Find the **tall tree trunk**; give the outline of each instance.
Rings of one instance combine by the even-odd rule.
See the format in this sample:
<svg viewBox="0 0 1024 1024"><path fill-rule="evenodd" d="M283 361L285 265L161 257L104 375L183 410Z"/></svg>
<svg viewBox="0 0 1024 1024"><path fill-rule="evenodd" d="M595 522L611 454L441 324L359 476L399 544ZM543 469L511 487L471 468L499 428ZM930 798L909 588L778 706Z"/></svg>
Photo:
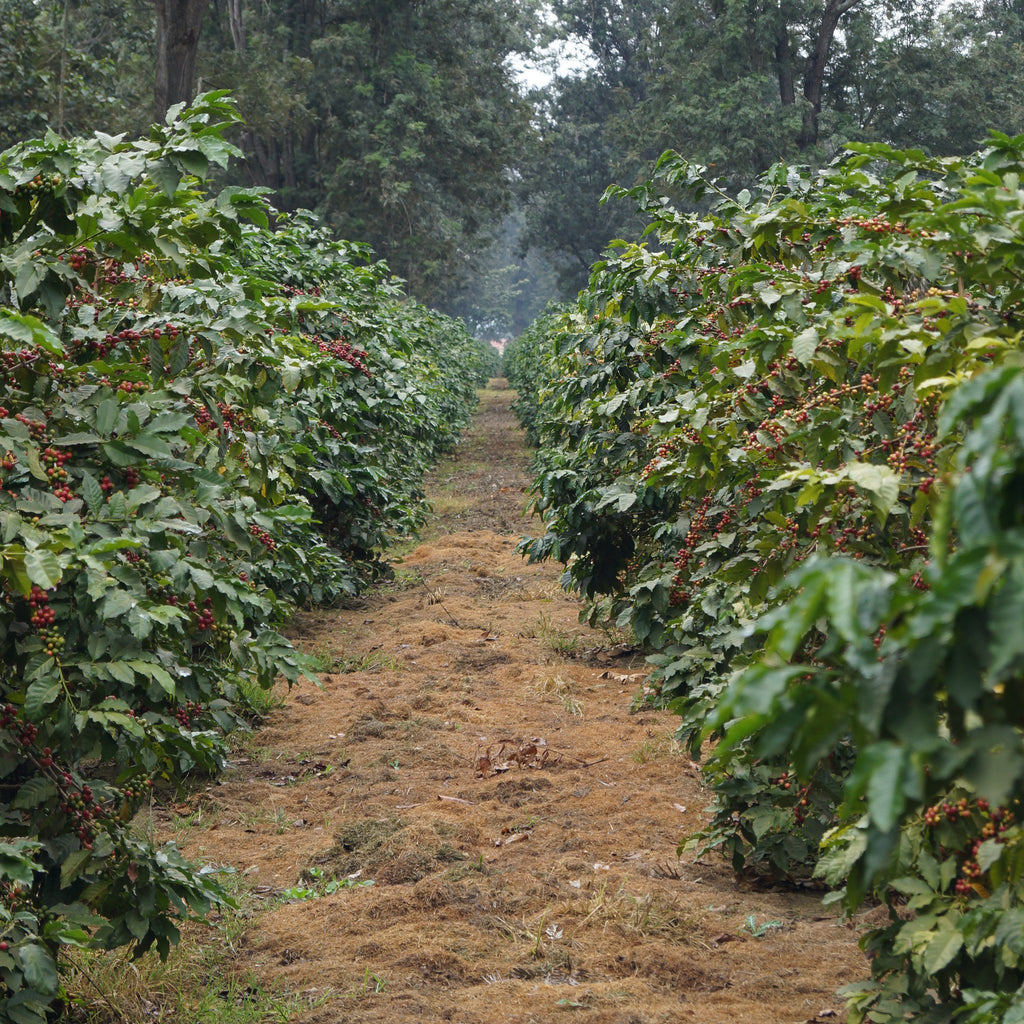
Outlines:
<svg viewBox="0 0 1024 1024"><path fill-rule="evenodd" d="M243 0L228 0L227 7L230 29L235 50L239 54L244 53L246 46L246 40L243 21Z"/></svg>
<svg viewBox="0 0 1024 1024"><path fill-rule="evenodd" d="M844 15L863 0L826 0L819 29L812 49L808 57L804 75L803 94L807 103L799 143L801 149L814 145L818 137L819 116L821 111L823 83L830 49L838 24Z"/></svg>
<svg viewBox="0 0 1024 1024"><path fill-rule="evenodd" d="M775 61L780 94L780 100L783 106L792 106L796 101L792 49L790 44L789 27L784 21L779 27L777 32L775 50Z"/></svg>
<svg viewBox="0 0 1024 1024"><path fill-rule="evenodd" d="M157 50L155 84L155 113L158 121L163 121L169 107L179 102L187 102L194 98L195 70L201 27L210 0L154 0L156 15L156 38Z"/></svg>

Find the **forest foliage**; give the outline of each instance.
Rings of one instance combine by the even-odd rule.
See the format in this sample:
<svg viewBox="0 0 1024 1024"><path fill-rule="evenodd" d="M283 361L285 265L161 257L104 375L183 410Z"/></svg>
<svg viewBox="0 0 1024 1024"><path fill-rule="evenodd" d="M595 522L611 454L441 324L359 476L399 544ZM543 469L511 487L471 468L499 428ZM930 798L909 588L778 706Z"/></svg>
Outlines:
<svg viewBox="0 0 1024 1024"><path fill-rule="evenodd" d="M884 142L941 156L971 152L992 127L1012 135L1024 129L1024 10L1018 0L986 0L939 5L923 0L630 0L389 0L385 3L359 0L159 0L158 8L199 17L195 89L231 89L244 119L232 138L246 156L216 173L219 183L272 187L277 208L315 210L338 236L367 241L422 301L502 333L519 333L551 298L572 299L612 237L633 237L643 226L630 202L599 203L609 183L632 187L646 178L661 151L672 147L739 190L777 160L821 166L849 141ZM5 35L0 44L0 148L45 130L143 134L153 118L157 37L153 6L114 0L0 0ZM567 40L580 59L524 81L520 69L539 63L557 40ZM480 258L502 261L483 292L472 274Z"/></svg>

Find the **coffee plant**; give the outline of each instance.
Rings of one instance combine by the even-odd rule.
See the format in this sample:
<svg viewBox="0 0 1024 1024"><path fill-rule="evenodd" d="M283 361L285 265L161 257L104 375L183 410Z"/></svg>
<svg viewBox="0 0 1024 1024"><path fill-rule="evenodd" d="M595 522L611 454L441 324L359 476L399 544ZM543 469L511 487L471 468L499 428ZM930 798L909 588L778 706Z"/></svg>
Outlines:
<svg viewBox="0 0 1024 1024"><path fill-rule="evenodd" d="M503 370L516 394L511 405L527 434L528 443L538 445L539 391L545 382L546 356L552 346L562 318L568 311L550 307L547 312L529 325L525 331L506 346L503 361Z"/></svg>
<svg viewBox="0 0 1024 1024"><path fill-rule="evenodd" d="M738 747L748 747L739 760L776 757L784 748L802 780L812 778L824 752L847 740L857 751L840 793L834 827L825 835L817 868L852 914L868 897L886 902L891 923L868 933L864 945L872 955L873 981L850 987L854 1020L1014 1021L1024 1004L1024 807L1024 709L1019 698L1024 648L1018 625L1024 612L1024 505L1024 367L1018 364L989 370L957 388L939 415L939 437L964 435L930 533L931 564L920 581L909 569L894 570L842 558L809 560L791 580L796 597L765 617L757 628L766 653L729 686L709 724L725 731L712 759L725 777Z"/></svg>
<svg viewBox="0 0 1024 1024"><path fill-rule="evenodd" d="M424 511L420 481L425 468L460 436L487 368L487 354L463 327L414 303L361 245L332 240L311 215L280 216L258 190L204 188L210 168L237 155L223 133L238 120L226 96L208 93L137 142L101 134L67 141L52 135L0 153L0 877L0 1016L22 1024L45 1021L60 999L59 952L68 945L154 947L165 957L178 935L176 919L204 913L224 897L213 873L188 864L172 846L157 847L132 828L132 818L154 789L224 765L224 734L245 723L254 689L297 678L305 663L277 631L295 602L328 602L355 592L388 542L415 529Z"/></svg>
<svg viewBox="0 0 1024 1024"><path fill-rule="evenodd" d="M530 556L566 562L565 584L589 599L589 614L630 628L652 652L655 699L680 712L682 737L696 754L706 740L721 741L705 772L717 798L712 819L697 843L728 853L735 867L792 879L817 873L845 889L848 908L872 894L918 912L868 936L877 980L852 998L854 1014L889 1021L917 1011L943 1021L959 1010L1002 1021L1019 981L1015 941L997 954L990 944L1019 926L1020 865L1014 856L1021 774L1001 754L1021 748L1020 727L1007 702L989 708L981 695L988 686L1019 687L1019 666L992 626L972 632L967 622L993 594L1012 616L1010 561L979 540L970 572L960 558L976 515L997 516L993 529L1012 530L1008 496L1015 485L1015 437L994 425L1010 420L1020 361L1024 139L993 135L989 148L973 157L942 160L880 146L859 146L823 172L776 166L754 188L729 197L701 169L667 153L650 182L628 192L649 215L656 244L619 242L596 268L578 307L546 326L531 415L539 445L534 499L547 530L523 545ZM915 698L908 683L887 702L895 664L914 665ZM959 659L976 680L954 695L946 658ZM815 681L844 671L843 697ZM975 463L984 449L993 461L986 478ZM914 618L896 599L933 609ZM952 744L965 755L929 763ZM966 728L978 747L958 742ZM949 622L965 616L955 639Z"/></svg>

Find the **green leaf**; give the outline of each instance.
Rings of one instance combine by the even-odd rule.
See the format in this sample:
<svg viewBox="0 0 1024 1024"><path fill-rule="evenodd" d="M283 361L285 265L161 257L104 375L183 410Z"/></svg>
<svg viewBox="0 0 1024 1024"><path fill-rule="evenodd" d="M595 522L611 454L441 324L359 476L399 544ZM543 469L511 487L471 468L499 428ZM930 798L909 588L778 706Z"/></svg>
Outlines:
<svg viewBox="0 0 1024 1024"><path fill-rule="evenodd" d="M24 704L26 716L33 722L42 721L46 713L46 706L54 702L61 694L61 685L59 679L44 677L36 680L27 687Z"/></svg>
<svg viewBox="0 0 1024 1024"><path fill-rule="evenodd" d="M205 179L209 166L209 162L203 154L194 150L180 150L177 155L182 165L188 173L192 174L201 180Z"/></svg>
<svg viewBox="0 0 1024 1024"><path fill-rule="evenodd" d="M70 854L61 865L61 885L64 889L76 878L80 875L92 856L92 851L85 849L81 849Z"/></svg>
<svg viewBox="0 0 1024 1024"><path fill-rule="evenodd" d="M18 954L26 983L32 988L45 995L56 995L58 987L58 975L55 961L49 951L40 944L28 943L19 947Z"/></svg>
<svg viewBox="0 0 1024 1024"><path fill-rule="evenodd" d="M173 452L169 444L163 439L150 434L141 434L126 441L127 445L146 456L158 458L171 456Z"/></svg>
<svg viewBox="0 0 1024 1024"><path fill-rule="evenodd" d="M119 408L117 401L108 398L102 401L97 408L95 422L97 432L104 437L109 436L113 430L118 418Z"/></svg>
<svg viewBox="0 0 1024 1024"><path fill-rule="evenodd" d="M49 478L40 460L38 451L35 446L30 445L26 447L25 455L32 476L45 484L49 484Z"/></svg>
<svg viewBox="0 0 1024 1024"><path fill-rule="evenodd" d="M24 597L31 592L32 583L25 568L25 549L19 545L10 545L0 550L0 562L4 575Z"/></svg>
<svg viewBox="0 0 1024 1024"><path fill-rule="evenodd" d="M905 750L893 744L879 743L866 748L859 754L855 771L857 778L867 777L866 793L868 816L874 826L881 832L887 832L896 822L906 803L904 788Z"/></svg>
<svg viewBox="0 0 1024 1024"><path fill-rule="evenodd" d="M1021 747L1020 733L1012 726L1008 724L987 726L972 731L963 745L971 751L963 771L964 776L978 795L997 805L1008 801L1024 775L1024 752Z"/></svg>
<svg viewBox="0 0 1024 1024"><path fill-rule="evenodd" d="M181 182L181 172L169 159L163 159L151 165L148 172L149 176L160 189L163 194L169 199L173 198Z"/></svg>
<svg viewBox="0 0 1024 1024"><path fill-rule="evenodd" d="M138 451L121 441L108 441L101 444L101 449L106 457L113 465L124 468L139 465L141 461Z"/></svg>
<svg viewBox="0 0 1024 1024"><path fill-rule="evenodd" d="M212 573L205 569L192 563L189 563L188 570L192 580L197 589L204 592L210 590L214 587L215 579Z"/></svg>
<svg viewBox="0 0 1024 1024"><path fill-rule="evenodd" d="M810 364L820 342L820 335L814 327L809 327L794 338L792 345L793 354L801 365L806 366Z"/></svg>
<svg viewBox="0 0 1024 1024"><path fill-rule="evenodd" d="M958 952L962 949L964 942L964 937L962 932L951 924L945 922L930 938L924 951L922 961L924 969L928 975L934 976L941 970L950 964Z"/></svg>
<svg viewBox="0 0 1024 1024"><path fill-rule="evenodd" d="M91 473L86 471L82 473L81 486L82 494L90 513L94 516L98 514L105 504L105 496L99 484Z"/></svg>
<svg viewBox="0 0 1024 1024"><path fill-rule="evenodd" d="M136 606L138 601L137 597L128 591L120 589L112 591L105 596L100 604L100 613L103 619L117 618L127 613Z"/></svg>
<svg viewBox="0 0 1024 1024"><path fill-rule="evenodd" d="M25 809L36 807L48 802L56 797L57 791L55 784L48 778L44 776L34 776L21 785L12 804L14 808Z"/></svg>
<svg viewBox="0 0 1024 1024"><path fill-rule="evenodd" d="M991 653L992 663L989 670L993 678L997 679L1024 655L1024 629L1019 628L1024 618L1024 565L1017 563L1012 566L1003 586L990 603L989 619L992 641Z"/></svg>
<svg viewBox="0 0 1024 1024"><path fill-rule="evenodd" d="M65 353L59 338L48 325L35 316L19 313L7 307L0 307L0 333L20 343L36 346L54 356L63 357Z"/></svg>
<svg viewBox="0 0 1024 1024"><path fill-rule="evenodd" d="M171 346L168 361L169 372L172 377L179 376L189 364L189 351L190 347L187 335L182 332Z"/></svg>
<svg viewBox="0 0 1024 1024"><path fill-rule="evenodd" d="M24 560L25 570L31 582L44 590L48 590L57 586L62 578L62 571L59 561L54 553L44 548L36 548L26 551Z"/></svg>
<svg viewBox="0 0 1024 1024"><path fill-rule="evenodd" d="M849 477L858 488L868 493L875 508L883 520L892 512L897 505L900 491L900 479L897 473L888 466L869 463L851 462L845 466Z"/></svg>
<svg viewBox="0 0 1024 1024"><path fill-rule="evenodd" d="M41 847L40 843L32 841L19 840L12 843L0 842L0 879L9 880L27 887L32 885L37 865L33 856Z"/></svg>

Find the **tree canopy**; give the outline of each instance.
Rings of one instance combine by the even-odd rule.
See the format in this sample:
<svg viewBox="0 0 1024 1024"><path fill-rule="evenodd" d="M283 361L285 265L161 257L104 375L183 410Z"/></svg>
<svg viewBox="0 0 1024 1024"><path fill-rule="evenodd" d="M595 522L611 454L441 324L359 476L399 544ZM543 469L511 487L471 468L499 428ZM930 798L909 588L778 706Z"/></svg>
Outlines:
<svg viewBox="0 0 1024 1024"><path fill-rule="evenodd" d="M582 285L611 238L633 235L642 223L627 201L600 202L610 183L630 186L645 178L661 152L672 147L739 189L776 161L822 166L851 141L884 142L940 155L969 152L994 128L1012 135L1024 129L1024 4L1019 0L974 0L943 5L917 0L343 0L155 0L151 6L111 0L0 0L0 147L45 132L141 132L156 113L202 89L231 89L245 122L235 139L245 156L221 175L221 183L265 186L282 212L308 208L320 213L337 235L367 241L420 298L446 309L476 309L481 321L520 322L511 305L540 309L548 297L569 297ZM517 78L516 67L552 39L571 40L587 59L528 91ZM513 288L496 269L514 267L519 275ZM482 281L474 275L483 264L492 268Z"/></svg>

